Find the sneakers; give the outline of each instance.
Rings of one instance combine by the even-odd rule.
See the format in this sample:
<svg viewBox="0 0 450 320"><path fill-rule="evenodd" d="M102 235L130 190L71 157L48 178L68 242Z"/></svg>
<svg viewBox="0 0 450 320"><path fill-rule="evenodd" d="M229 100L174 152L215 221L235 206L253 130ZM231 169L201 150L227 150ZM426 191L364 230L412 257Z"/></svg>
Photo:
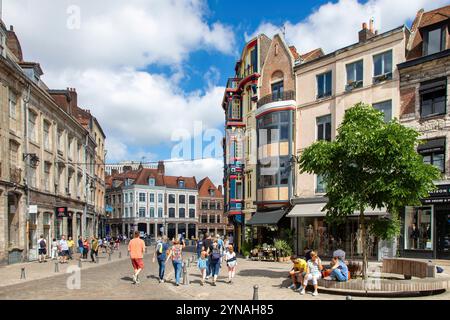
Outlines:
<svg viewBox="0 0 450 320"><path fill-rule="evenodd" d="M301 295L304 295L305 293L305 288L303 287L300 292Z"/></svg>
<svg viewBox="0 0 450 320"><path fill-rule="evenodd" d="M296 292L301 292L299 291L303 290L303 286L300 286L295 289L293 290Z"/></svg>
<svg viewBox="0 0 450 320"><path fill-rule="evenodd" d="M140 282L139 277L136 277L136 282L134 283L139 284Z"/></svg>
<svg viewBox="0 0 450 320"><path fill-rule="evenodd" d="M166 281L164 279L160 279L159 282L160 283L164 283Z"/></svg>
<svg viewBox="0 0 450 320"><path fill-rule="evenodd" d="M133 284L136 284L137 280L136 275L133 275Z"/></svg>
<svg viewBox="0 0 450 320"><path fill-rule="evenodd" d="M312 294L313 296L317 296L318 295L318 291L316 289Z"/></svg>
<svg viewBox="0 0 450 320"><path fill-rule="evenodd" d="M288 287L288 288L293 290L297 289L297 286L294 284L293 284Z"/></svg>
<svg viewBox="0 0 450 320"><path fill-rule="evenodd" d="M213 286L217 286L216 282L214 281L212 284Z"/></svg>

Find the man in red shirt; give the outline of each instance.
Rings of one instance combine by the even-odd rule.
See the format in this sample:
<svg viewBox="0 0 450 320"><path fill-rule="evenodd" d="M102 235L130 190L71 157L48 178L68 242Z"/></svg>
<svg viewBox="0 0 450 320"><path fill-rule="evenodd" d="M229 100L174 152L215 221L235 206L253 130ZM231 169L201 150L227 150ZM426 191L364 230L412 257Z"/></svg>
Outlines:
<svg viewBox="0 0 450 320"><path fill-rule="evenodd" d="M130 256L134 271L133 278L133 284L139 283L139 279L138 276L144 267L143 257L145 250L145 242L139 237L140 235L139 231L135 231L134 234L134 239L131 240L128 245L128 251L130 252Z"/></svg>

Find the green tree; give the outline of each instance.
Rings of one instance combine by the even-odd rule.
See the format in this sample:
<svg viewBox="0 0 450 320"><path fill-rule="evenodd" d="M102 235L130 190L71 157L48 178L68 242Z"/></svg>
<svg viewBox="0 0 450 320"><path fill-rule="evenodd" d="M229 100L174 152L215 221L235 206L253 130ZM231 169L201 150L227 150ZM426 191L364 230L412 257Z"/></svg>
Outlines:
<svg viewBox="0 0 450 320"><path fill-rule="evenodd" d="M359 211L359 221L363 242L363 277L367 279L368 253L368 248L367 244L369 231L384 239L391 239L399 235L400 228L399 209L408 205L420 205L420 199L426 197L435 187L432 181L441 177L438 169L430 165L423 163L423 159L416 151L419 134L414 130L401 125L396 119L386 124L383 119L383 113L366 104L359 103L346 111L343 122L337 130L338 134L335 141L319 141L304 150L299 160L300 171L322 176L326 185L326 195L329 201L323 210L327 212L327 220L331 223L342 222L348 216ZM372 222L367 221L364 213L367 208L386 208L390 214L390 218Z"/></svg>

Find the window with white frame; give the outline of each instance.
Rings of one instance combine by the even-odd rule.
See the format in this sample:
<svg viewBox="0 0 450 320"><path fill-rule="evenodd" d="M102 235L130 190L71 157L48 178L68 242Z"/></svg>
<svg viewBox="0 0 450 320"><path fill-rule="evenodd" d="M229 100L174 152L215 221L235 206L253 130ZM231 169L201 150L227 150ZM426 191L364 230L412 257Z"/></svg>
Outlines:
<svg viewBox="0 0 450 320"><path fill-rule="evenodd" d="M44 119L43 126L43 130L44 148L47 150L51 150L50 133L50 128L51 126L49 122L45 120Z"/></svg>
<svg viewBox="0 0 450 320"><path fill-rule="evenodd" d="M158 194L158 203L163 203L163 194Z"/></svg>
<svg viewBox="0 0 450 320"><path fill-rule="evenodd" d="M158 209L158 218L162 218L163 216L163 209L164 208L160 207Z"/></svg>
<svg viewBox="0 0 450 320"><path fill-rule="evenodd" d="M34 112L30 110L29 109L28 116L28 133L30 140L36 142L38 141L37 136L37 125L36 127L37 121L37 114Z"/></svg>
<svg viewBox="0 0 450 320"><path fill-rule="evenodd" d="M154 193L150 193L149 196L149 201L150 203L154 203L155 201L155 194Z"/></svg>
<svg viewBox="0 0 450 320"><path fill-rule="evenodd" d="M392 117L392 100L387 100L389 101L386 101L378 103L374 103L373 106L376 110L381 111L384 115L384 121L387 123L391 121Z"/></svg>
<svg viewBox="0 0 450 320"><path fill-rule="evenodd" d="M390 50L373 56L374 82L375 83L381 82L387 80L392 79L393 63L392 54L392 50Z"/></svg>
<svg viewBox="0 0 450 320"><path fill-rule="evenodd" d="M15 93L10 90L9 91L9 117L13 119L16 119L17 103L17 97Z"/></svg>
<svg viewBox="0 0 450 320"><path fill-rule="evenodd" d="M139 202L145 202L146 200L146 194L144 193L139 193Z"/></svg>
<svg viewBox="0 0 450 320"><path fill-rule="evenodd" d="M144 218L145 216L146 208L144 207L139 207L139 216L140 218Z"/></svg>

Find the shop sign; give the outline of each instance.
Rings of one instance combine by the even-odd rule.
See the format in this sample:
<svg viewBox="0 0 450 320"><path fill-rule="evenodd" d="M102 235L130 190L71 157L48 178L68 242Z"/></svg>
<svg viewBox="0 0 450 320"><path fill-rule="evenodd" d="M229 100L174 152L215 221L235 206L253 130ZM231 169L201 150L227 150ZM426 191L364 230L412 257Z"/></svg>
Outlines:
<svg viewBox="0 0 450 320"><path fill-rule="evenodd" d="M37 214L38 212L38 206L36 205L29 205L29 213L32 214Z"/></svg>
<svg viewBox="0 0 450 320"><path fill-rule="evenodd" d="M68 208L66 207L57 207L56 210L56 214L57 218L61 218L70 216L69 215L68 212Z"/></svg>
<svg viewBox="0 0 450 320"><path fill-rule="evenodd" d="M450 185L438 185L436 190L433 190L433 191L429 193L429 197L422 200L423 204L443 204L450 203Z"/></svg>

